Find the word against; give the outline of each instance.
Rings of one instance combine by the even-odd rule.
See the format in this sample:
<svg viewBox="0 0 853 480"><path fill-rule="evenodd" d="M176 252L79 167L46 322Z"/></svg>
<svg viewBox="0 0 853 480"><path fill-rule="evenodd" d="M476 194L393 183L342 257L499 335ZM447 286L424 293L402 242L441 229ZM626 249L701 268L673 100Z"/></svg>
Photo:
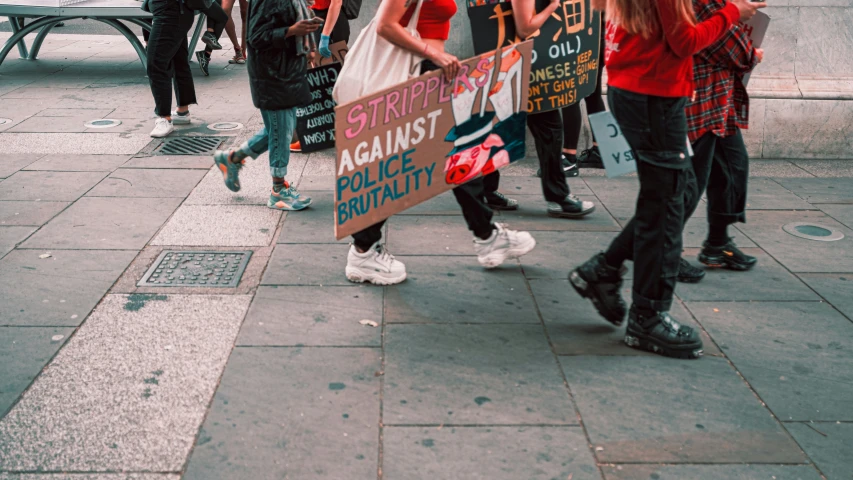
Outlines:
<svg viewBox="0 0 853 480"><path fill-rule="evenodd" d="M634 153L621 131L611 112L607 111L588 116L594 134L598 142L607 177L612 178L635 172L637 168Z"/></svg>

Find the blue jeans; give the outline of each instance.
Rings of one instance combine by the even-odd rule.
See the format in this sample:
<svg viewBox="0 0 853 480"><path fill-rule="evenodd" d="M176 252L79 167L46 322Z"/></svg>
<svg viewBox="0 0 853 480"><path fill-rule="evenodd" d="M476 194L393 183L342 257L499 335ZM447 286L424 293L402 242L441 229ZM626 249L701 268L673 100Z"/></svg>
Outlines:
<svg viewBox="0 0 853 480"><path fill-rule="evenodd" d="M292 108L283 110L260 110L264 123L264 127L240 147L241 152L254 159L269 150L269 160L271 176L277 178L284 178L287 173L287 167L289 163L291 141L296 125L296 110Z"/></svg>

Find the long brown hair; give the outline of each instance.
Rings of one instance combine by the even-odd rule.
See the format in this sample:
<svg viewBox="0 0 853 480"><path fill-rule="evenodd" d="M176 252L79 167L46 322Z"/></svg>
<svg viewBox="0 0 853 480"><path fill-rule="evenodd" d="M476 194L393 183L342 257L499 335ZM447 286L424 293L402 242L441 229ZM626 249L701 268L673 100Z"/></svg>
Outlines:
<svg viewBox="0 0 853 480"><path fill-rule="evenodd" d="M696 19L692 0L607 0L607 6L606 10L607 20L620 27L630 34L639 35L646 39L663 32L658 11L658 3L662 1L669 1L674 2L676 10L681 19L691 25L696 25Z"/></svg>

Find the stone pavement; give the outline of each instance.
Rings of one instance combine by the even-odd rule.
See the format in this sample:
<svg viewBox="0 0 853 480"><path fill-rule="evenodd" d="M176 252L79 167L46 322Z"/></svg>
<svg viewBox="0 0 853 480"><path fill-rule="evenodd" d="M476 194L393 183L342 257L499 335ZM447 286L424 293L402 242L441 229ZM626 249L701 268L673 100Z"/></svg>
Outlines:
<svg viewBox="0 0 853 480"><path fill-rule="evenodd" d="M678 285L674 315L703 331L707 356L697 361L670 360L624 347L620 331L609 326L567 286L566 271L605 246L631 214L637 190L636 178L605 179L593 170L569 182L574 192L600 205L587 220L569 221L547 218L531 159L506 169L502 190L520 200L522 210L498 216L513 227L532 230L539 246L520 261L486 273L477 265L460 212L451 195L440 196L394 218L387 226L387 244L407 265L411 277L401 285L384 288L350 285L342 275L348 244L332 237L333 153L293 156L289 178L316 201L308 211L283 215L264 207L268 185L266 156L248 164L239 195L226 190L209 156L152 156L152 105L143 71L122 37L55 35L48 37L40 62L9 60L0 69L0 119L0 178L0 480L344 479L851 479L853 470L853 161L761 160L753 162L748 222L733 229L738 244L760 261L750 273L711 271L700 285ZM191 108L196 122L176 135L221 136L227 145L241 142L261 125L251 104L244 66L227 66L225 53L214 61L211 77L196 77L201 105ZM167 250L252 251L247 268L237 288L136 286L158 255ZM820 242L791 236L781 226L794 222L813 222L845 234L839 242ZM685 229L685 256L694 259L706 231L702 209ZM123 120L119 127L87 130L83 123L102 117ZM245 124L237 133L215 132L206 126L223 120Z"/></svg>

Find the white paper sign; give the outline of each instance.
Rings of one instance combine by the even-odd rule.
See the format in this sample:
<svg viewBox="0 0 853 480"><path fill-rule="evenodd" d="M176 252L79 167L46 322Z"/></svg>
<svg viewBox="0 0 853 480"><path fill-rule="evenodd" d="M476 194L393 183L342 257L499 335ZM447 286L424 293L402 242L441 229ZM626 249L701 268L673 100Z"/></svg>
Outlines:
<svg viewBox="0 0 853 480"><path fill-rule="evenodd" d="M634 153L621 131L614 117L609 111L589 115L589 120L600 150L607 177L612 178L635 172L637 168Z"/></svg>
<svg viewBox="0 0 853 480"><path fill-rule="evenodd" d="M767 31L771 18L766 14L760 11L758 11L751 19L745 22L740 22L739 26L750 39L752 42L754 48L760 48ZM748 84L751 72L744 75L743 80L744 87Z"/></svg>

